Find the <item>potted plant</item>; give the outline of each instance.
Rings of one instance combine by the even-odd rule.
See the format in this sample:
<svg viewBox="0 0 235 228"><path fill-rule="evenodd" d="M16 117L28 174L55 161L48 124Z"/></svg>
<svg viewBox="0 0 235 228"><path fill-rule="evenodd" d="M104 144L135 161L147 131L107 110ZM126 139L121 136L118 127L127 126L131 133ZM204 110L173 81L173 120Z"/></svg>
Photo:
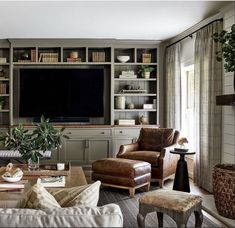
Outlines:
<svg viewBox="0 0 235 228"><path fill-rule="evenodd" d="M5 101L4 97L0 97L0 110L2 110L4 105Z"/></svg>
<svg viewBox="0 0 235 228"><path fill-rule="evenodd" d="M217 42L221 43L221 51L216 52L217 58L216 56L217 61L222 61L224 58L224 67L227 72L234 72L234 75L235 73L235 24L233 24L230 32L223 30L222 32L218 33L214 33L213 36L214 41ZM235 88L235 75L234 76L234 90Z"/></svg>
<svg viewBox="0 0 235 228"><path fill-rule="evenodd" d="M64 128L56 129L49 123L49 119L46 119L42 116L39 124L35 124L36 127L31 133L20 124L17 127L13 128L11 134L8 133L0 136L0 140L4 143L5 147L10 150L17 150L21 154L23 159L27 162L30 169L35 169L39 168L39 161L43 156L44 151L50 151L57 148L61 146L62 142L61 137L69 138L65 135L63 135Z"/></svg>
<svg viewBox="0 0 235 228"><path fill-rule="evenodd" d="M138 67L138 74L142 75L140 76L146 78L150 78L150 74L153 70L154 72L154 68L150 66L146 65L142 65Z"/></svg>

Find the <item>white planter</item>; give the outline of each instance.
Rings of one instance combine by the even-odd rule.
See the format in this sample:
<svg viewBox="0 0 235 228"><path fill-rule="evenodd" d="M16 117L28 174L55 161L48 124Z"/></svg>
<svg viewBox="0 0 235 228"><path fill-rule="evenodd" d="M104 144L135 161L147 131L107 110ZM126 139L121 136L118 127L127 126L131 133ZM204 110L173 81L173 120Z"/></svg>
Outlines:
<svg viewBox="0 0 235 228"><path fill-rule="evenodd" d="M146 78L146 79L150 78L150 72L144 72L144 78Z"/></svg>

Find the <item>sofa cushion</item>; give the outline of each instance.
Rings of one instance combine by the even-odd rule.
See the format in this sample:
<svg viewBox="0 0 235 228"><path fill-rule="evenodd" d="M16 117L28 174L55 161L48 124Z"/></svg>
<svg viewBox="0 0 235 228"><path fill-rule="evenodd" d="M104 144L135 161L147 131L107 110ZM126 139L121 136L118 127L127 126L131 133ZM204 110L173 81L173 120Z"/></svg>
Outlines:
<svg viewBox="0 0 235 228"><path fill-rule="evenodd" d="M174 129L168 128L161 128L157 129L147 128L142 128L140 133L140 137L138 140L140 147L141 150L157 151L161 151L163 149L161 148L167 147L173 144L174 136Z"/></svg>
<svg viewBox="0 0 235 228"><path fill-rule="evenodd" d="M99 191L101 183L100 181L96 181L95 183L88 185L78 186L70 188L51 189L47 189L53 197L54 196L57 201L60 205L62 207L71 207L83 205L88 206L97 206L97 205L99 198Z"/></svg>
<svg viewBox="0 0 235 228"><path fill-rule="evenodd" d="M60 208L61 206L59 205L54 197L40 184L36 184L26 192L22 199L19 200L16 206L18 208L29 208L36 209L55 208Z"/></svg>
<svg viewBox="0 0 235 228"><path fill-rule="evenodd" d="M115 204L108 204L101 207L85 207L85 206L69 208L59 208L39 210L31 209L6 209L0 208L0 227L123 227L123 217L119 206Z"/></svg>
<svg viewBox="0 0 235 228"><path fill-rule="evenodd" d="M121 158L137 160L144 161L150 163L150 164L156 166L157 168L158 164L158 159L160 155L160 152L150 151L134 151L130 152L127 152L119 156L121 157Z"/></svg>

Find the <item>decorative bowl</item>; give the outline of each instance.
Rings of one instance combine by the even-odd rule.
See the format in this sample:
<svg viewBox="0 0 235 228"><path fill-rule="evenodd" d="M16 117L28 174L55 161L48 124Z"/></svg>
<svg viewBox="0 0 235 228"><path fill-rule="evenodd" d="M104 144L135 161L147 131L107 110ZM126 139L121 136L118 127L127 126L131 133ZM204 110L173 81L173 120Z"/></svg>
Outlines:
<svg viewBox="0 0 235 228"><path fill-rule="evenodd" d="M21 180L23 176L22 174L22 176L12 177L7 177L3 175L2 174L2 178L4 181L11 182L16 182Z"/></svg>
<svg viewBox="0 0 235 228"><path fill-rule="evenodd" d="M123 63L127 62L130 58L129 56L117 56L118 61L122 62Z"/></svg>

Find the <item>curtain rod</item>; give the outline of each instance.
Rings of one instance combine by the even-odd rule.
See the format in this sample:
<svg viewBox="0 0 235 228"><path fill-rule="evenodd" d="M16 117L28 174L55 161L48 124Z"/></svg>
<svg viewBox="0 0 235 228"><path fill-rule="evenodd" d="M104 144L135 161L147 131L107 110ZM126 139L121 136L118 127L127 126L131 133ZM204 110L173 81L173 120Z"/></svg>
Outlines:
<svg viewBox="0 0 235 228"><path fill-rule="evenodd" d="M217 21L221 21L222 23L223 19L224 18L219 18L221 19L216 19L212 21L198 29L188 35L185 36L177 41L175 41L175 42L171 44L166 47L167 48L179 42L188 37L192 37L193 34L204 28L213 23Z"/></svg>

